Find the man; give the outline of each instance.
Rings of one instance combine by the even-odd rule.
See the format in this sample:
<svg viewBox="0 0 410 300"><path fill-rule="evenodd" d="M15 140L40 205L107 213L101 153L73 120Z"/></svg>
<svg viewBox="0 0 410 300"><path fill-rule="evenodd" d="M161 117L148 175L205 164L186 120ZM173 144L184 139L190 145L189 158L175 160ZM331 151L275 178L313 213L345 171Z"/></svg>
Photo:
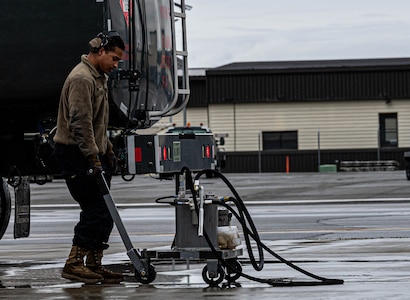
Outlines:
<svg viewBox="0 0 410 300"><path fill-rule="evenodd" d="M116 159L110 142L107 135L108 117L108 109L107 74L116 68L123 55L125 48L123 40L114 30L106 34L100 34L89 42L90 50L89 55L81 55L81 61L69 74L64 84L61 94L58 113L56 134L54 138L56 160L60 166L68 188L74 200L78 202L81 208L80 219L74 230L74 236L70 253L62 272L64 278L92 284L100 282L107 283L120 283L123 279L122 274L112 272L103 267L101 263L103 251L109 247L107 243L113 227L113 221L97 184L97 178L103 171L109 185L116 165Z"/></svg>

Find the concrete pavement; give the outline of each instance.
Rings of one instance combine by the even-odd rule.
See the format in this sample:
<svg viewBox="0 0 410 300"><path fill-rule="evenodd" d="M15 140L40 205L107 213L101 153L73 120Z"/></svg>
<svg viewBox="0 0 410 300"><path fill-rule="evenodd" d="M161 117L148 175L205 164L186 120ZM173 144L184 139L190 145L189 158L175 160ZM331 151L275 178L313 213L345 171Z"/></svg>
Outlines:
<svg viewBox="0 0 410 300"><path fill-rule="evenodd" d="M256 225L260 228L263 239L271 248L300 267L320 276L344 279L346 284L332 286L272 287L240 278L241 288L223 289L207 288L200 275L204 264L180 262L175 264L163 263L156 265L157 277L151 285L140 285L133 276L133 270L117 232L113 232L111 246L104 260L110 268L122 270L127 280L121 285L104 285L88 286L61 279L60 274L77 213L63 183L59 180L44 186L32 186L33 219L32 234L28 239L13 240L10 227L0 245L0 281L5 288L0 289L0 299L20 298L31 299L191 299L195 298L246 299L253 297L264 299L408 299L407 287L410 277L408 254L410 250L410 226L407 222L410 212L408 193L410 186L403 172L391 172L307 174L227 174L244 201L252 207ZM172 240L172 218L167 207L159 205L159 210L154 198L173 194L174 182L160 181L142 175L129 183L116 178L113 183L112 192L127 223L135 224L136 231L129 227L137 246L169 245ZM246 253L240 260L245 271L255 276L266 278L291 278L295 280L311 280L267 256L263 272L256 272L250 265ZM226 195L230 191L216 179L203 179L201 184L218 195Z"/></svg>

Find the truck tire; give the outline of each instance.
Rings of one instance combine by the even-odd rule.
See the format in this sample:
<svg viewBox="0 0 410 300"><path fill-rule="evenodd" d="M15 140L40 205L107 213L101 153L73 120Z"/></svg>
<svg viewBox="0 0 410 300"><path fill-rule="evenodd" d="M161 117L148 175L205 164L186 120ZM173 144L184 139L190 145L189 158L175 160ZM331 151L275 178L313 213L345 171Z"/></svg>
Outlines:
<svg viewBox="0 0 410 300"><path fill-rule="evenodd" d="M4 178L0 178L0 231L0 239L2 238L7 228L9 222L11 210L11 198L9 189L6 181Z"/></svg>

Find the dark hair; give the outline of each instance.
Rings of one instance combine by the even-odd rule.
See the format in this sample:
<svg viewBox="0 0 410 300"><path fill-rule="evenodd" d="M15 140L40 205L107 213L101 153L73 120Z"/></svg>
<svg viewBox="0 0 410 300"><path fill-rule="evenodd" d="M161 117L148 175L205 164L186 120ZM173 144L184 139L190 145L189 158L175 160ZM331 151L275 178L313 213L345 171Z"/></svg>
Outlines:
<svg viewBox="0 0 410 300"><path fill-rule="evenodd" d="M117 47L124 51L125 50L125 46L124 42L119 34L115 35L110 37L109 33L107 36L107 43L103 46L106 51L114 51L114 48Z"/></svg>
<svg viewBox="0 0 410 300"><path fill-rule="evenodd" d="M91 52L96 53L100 50L98 49L104 48L106 52L107 51L114 51L116 46L117 47L123 50L125 50L125 46L124 42L118 32L113 30L106 33L100 33L93 39L89 42L90 50Z"/></svg>

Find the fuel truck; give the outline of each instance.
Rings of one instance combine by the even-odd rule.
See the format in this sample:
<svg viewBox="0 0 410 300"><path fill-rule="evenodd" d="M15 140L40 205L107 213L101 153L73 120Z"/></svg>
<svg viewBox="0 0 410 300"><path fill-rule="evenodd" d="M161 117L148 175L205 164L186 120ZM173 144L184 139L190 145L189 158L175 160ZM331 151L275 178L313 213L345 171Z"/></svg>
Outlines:
<svg viewBox="0 0 410 300"><path fill-rule="evenodd" d="M156 271L150 260L177 259L206 261L202 274L204 281L215 288L225 279L224 287L241 286L236 281L241 275L251 280L275 286L319 285L342 284L344 280L324 278L301 269L272 251L261 240L244 204L228 179L215 170L216 144L212 133L202 129L196 133L174 128L165 133L151 133L149 129L163 118L177 114L186 107L190 93L187 62L186 7L184 0L177 3L172 0L0 0L0 154L0 239L4 234L10 220L12 199L10 190L14 189L14 238L29 237L30 227L30 182L44 183L44 176L58 173L53 156L53 138L61 89L67 75L80 60L80 56L88 52L88 41L101 32L117 31L125 41L126 50L118 68L109 74L110 130L121 133L115 137L124 151L126 170L130 175L153 173L161 175L173 175L175 179L175 196L168 202L175 210L176 233L172 247L168 250L135 250L130 240L103 175L97 182L135 269L135 278L142 283L150 283L155 279ZM279 261L318 281L292 281L287 279L258 278L243 273L238 258L243 251L237 230L229 224L233 215L242 225L247 251L254 269L260 271L263 267L263 250L267 251ZM234 196L218 197L205 191L199 183L199 177L210 170L226 183ZM250 238L254 239L260 261L255 259Z"/></svg>
<svg viewBox="0 0 410 300"><path fill-rule="evenodd" d="M59 174L53 156L53 137L61 88L68 73L80 60L80 55L88 53L88 41L101 32L116 30L124 39L126 46L124 56L117 69L109 75L110 128L125 131L148 128L165 116L171 116L179 112L186 106L189 96L189 89L185 25L185 1L161 0L1 0L0 5L0 46L1 50L0 77L0 145L1 149L0 164L0 239L9 224L12 204L10 190L14 187L15 199L14 238L29 236L30 218L30 182L44 183L47 174ZM139 148L131 136L132 146L132 167L134 173L155 172L159 167L149 161L134 161Z"/></svg>

